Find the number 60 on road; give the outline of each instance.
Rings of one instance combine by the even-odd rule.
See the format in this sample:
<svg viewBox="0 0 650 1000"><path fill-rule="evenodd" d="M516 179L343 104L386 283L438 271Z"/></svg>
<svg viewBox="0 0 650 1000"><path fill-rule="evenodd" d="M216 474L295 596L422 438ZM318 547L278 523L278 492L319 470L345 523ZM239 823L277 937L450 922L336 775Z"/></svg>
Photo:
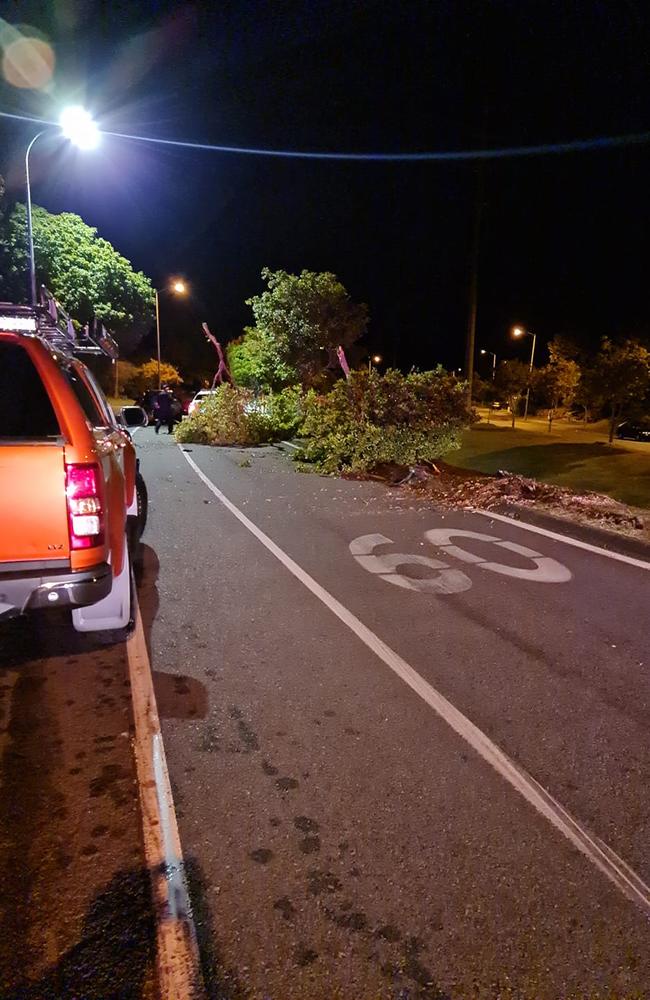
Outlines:
<svg viewBox="0 0 650 1000"><path fill-rule="evenodd" d="M392 540L381 534L371 534L360 536L352 541L349 546L351 554L362 567L387 582L406 589L441 594L459 593L471 588L472 580L460 569L453 566L454 560L505 576L538 583L563 583L572 579L572 573L567 567L555 560L527 547L483 533L452 528L426 530L424 537L439 550L445 559L450 558L451 563L424 555L397 553L372 554L377 547L392 544ZM531 561L534 566L522 568L483 558L451 541L459 538L491 543L498 549L508 551ZM425 578L413 578L397 572L398 568L407 565L425 566L436 572Z"/></svg>

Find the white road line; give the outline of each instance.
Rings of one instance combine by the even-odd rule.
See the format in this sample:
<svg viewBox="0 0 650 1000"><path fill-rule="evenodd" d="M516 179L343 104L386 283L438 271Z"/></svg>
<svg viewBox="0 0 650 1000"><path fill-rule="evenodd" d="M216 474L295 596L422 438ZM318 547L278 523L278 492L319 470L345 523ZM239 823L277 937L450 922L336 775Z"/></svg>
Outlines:
<svg viewBox="0 0 650 1000"><path fill-rule="evenodd" d="M490 511L472 508L473 513L517 527L567 544L611 559L629 564L650 572L650 561L646 561L623 554L607 550L595 545L540 527L503 515Z"/></svg>
<svg viewBox="0 0 650 1000"><path fill-rule="evenodd" d="M151 880L156 924L156 970L159 995L166 1000L202 1000L205 994L201 972L196 934L185 876L183 858L154 692L150 665L140 611L136 600L136 626L126 643L132 697L135 731L135 754L142 816L145 857Z"/></svg>
<svg viewBox="0 0 650 1000"><path fill-rule="evenodd" d="M280 443L289 447L295 450L300 450L299 447L291 442L284 440L283 439Z"/></svg>
<svg viewBox="0 0 650 1000"><path fill-rule="evenodd" d="M220 491L181 447L182 454L204 484L237 519L316 597L341 621L406 684L417 694L524 798L581 852L626 896L650 916L650 887L606 844L585 828L542 786L529 774L506 755L494 742L423 678L404 660L304 570Z"/></svg>

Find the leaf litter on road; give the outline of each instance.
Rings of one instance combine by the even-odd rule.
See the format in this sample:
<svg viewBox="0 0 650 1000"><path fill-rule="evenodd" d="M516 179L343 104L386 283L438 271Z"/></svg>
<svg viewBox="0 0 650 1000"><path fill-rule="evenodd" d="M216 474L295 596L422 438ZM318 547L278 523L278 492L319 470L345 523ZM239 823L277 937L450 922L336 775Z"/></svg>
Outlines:
<svg viewBox="0 0 650 1000"><path fill-rule="evenodd" d="M390 488L387 494L396 503L409 502L415 497L452 509L477 509L491 510L505 505L513 507L535 508L585 525L602 527L650 542L650 511L631 507L605 495L589 491L579 492L502 470L493 475L462 469L439 462L435 466L431 463L424 463L409 467L387 464L376 467L366 478L385 483Z"/></svg>

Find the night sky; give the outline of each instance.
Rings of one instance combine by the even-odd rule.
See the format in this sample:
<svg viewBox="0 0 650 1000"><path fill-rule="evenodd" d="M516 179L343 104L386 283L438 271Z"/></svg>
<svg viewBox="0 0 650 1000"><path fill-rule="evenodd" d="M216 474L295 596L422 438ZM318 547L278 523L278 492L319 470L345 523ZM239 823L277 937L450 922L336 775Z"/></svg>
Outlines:
<svg viewBox="0 0 650 1000"><path fill-rule="evenodd" d="M2 5L7 22L34 26L53 46L57 59L52 87L41 93L0 85L1 110L55 118L62 103L85 103L105 129L202 142L293 149L372 151L421 151L537 144L650 129L650 7L641 0L591 0L460 2L229 2L205 5L57 0ZM165 309L163 340L202 346L199 324L204 318L224 340L238 335L252 317L244 298L261 290L260 268L334 270L354 297L369 304L368 348L405 367L463 364L476 167L466 163L398 164L305 162L183 150L106 138L99 152L82 154L43 144L33 155L33 199L53 211L76 211L157 283L180 274L192 284L193 301ZM603 334L649 336L648 303L650 146L492 162L484 166L484 222L480 250L477 344L511 357L528 349L508 341L508 327L518 321L547 339L559 332L596 343ZM7 176L9 197L21 197L21 162L32 125L0 124L0 172Z"/></svg>

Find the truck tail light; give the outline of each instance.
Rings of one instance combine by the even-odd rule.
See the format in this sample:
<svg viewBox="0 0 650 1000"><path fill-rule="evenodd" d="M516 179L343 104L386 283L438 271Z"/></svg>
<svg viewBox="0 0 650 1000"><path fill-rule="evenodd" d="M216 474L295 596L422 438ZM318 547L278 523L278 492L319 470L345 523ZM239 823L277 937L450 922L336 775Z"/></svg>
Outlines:
<svg viewBox="0 0 650 1000"><path fill-rule="evenodd" d="M79 550L103 544L104 536L104 512L102 500L102 483L100 467L96 464L67 464L66 469L66 494L71 548Z"/></svg>

